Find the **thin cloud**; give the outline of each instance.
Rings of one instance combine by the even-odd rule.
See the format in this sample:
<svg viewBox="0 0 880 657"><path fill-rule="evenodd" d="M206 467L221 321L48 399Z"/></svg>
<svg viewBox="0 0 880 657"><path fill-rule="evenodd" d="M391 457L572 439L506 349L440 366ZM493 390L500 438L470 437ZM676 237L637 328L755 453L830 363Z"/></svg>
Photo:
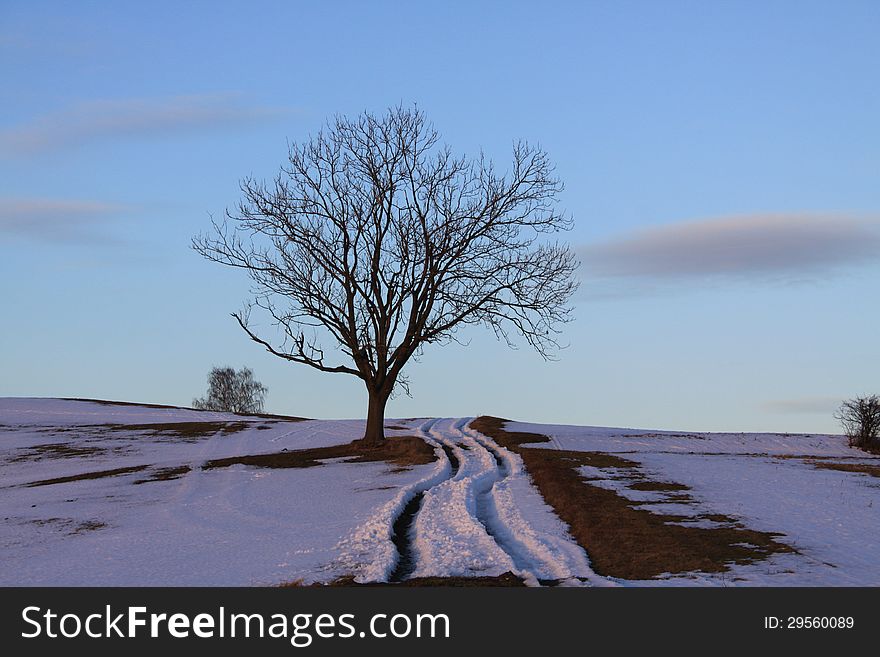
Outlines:
<svg viewBox="0 0 880 657"><path fill-rule="evenodd" d="M830 415L834 413L840 405L842 399L834 397L805 397L796 399L771 400L764 403L761 406L764 410L775 413L786 414L815 414Z"/></svg>
<svg viewBox="0 0 880 657"><path fill-rule="evenodd" d="M0 199L0 237L5 241L11 238L23 239L34 242L68 245L94 245L119 243L119 239L114 235L115 219L130 209L123 206L88 200L54 199L8 199Z"/></svg>
<svg viewBox="0 0 880 657"><path fill-rule="evenodd" d="M139 136L160 136L186 131L194 131L255 122L281 116L290 111L285 109L246 105L235 95L191 95L156 99L101 100L77 104L55 113L43 115L25 123L0 131L0 147L8 153L22 155L32 155L81 145L92 141L111 138Z"/></svg>
<svg viewBox="0 0 880 657"><path fill-rule="evenodd" d="M638 278L656 281L665 279L748 278L762 277L791 281L808 279L844 266L880 261L880 226L875 218L861 218L840 214L765 214L685 222L639 230L621 238L582 247L579 252L587 278Z"/></svg>

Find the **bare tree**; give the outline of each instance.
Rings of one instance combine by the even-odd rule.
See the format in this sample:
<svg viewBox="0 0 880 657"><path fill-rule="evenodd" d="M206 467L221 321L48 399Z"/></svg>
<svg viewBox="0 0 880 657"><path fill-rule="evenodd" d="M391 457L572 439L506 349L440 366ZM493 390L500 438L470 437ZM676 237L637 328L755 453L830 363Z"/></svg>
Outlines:
<svg viewBox="0 0 880 657"><path fill-rule="evenodd" d="M264 400L267 388L253 378L253 373L249 368L245 367L238 371L230 367L213 367L208 376L208 392L205 398L198 398L193 400L193 408L204 410L221 411L248 414L262 412Z"/></svg>
<svg viewBox="0 0 880 657"><path fill-rule="evenodd" d="M246 178L241 182L242 201L210 234L194 238L194 249L209 260L245 270L253 282L254 299L233 315L248 336L276 356L326 372L342 373L363 379L369 395L365 442L383 440L385 403L397 386L409 391L402 369L425 345L450 341L462 325L484 324L512 346L512 335L519 334L546 359L557 347L558 325L570 319L569 300L577 285L573 275L578 262L569 247L549 240L549 234L570 228L570 220L554 209L562 187L544 150L524 143L515 144L510 171L500 174L483 155L475 159L454 156L420 110L397 107L380 116L366 113L354 119L338 117L308 142L290 145L288 160L272 183ZM284 336L280 343L259 334L251 319L253 309L265 314ZM336 346L340 361L330 362L321 342L323 336Z"/></svg>
<svg viewBox="0 0 880 657"><path fill-rule="evenodd" d="M870 395L844 401L835 414L835 418L839 420L852 446L867 447L877 445L880 434L880 396Z"/></svg>

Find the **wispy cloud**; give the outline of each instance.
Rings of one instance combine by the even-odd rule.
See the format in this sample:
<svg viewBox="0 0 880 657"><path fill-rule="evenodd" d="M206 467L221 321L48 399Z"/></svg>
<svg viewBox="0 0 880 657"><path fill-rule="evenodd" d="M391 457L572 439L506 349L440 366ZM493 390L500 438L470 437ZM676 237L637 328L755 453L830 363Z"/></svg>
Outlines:
<svg viewBox="0 0 880 657"><path fill-rule="evenodd" d="M159 99L102 100L79 103L57 112L40 116L26 122L0 131L0 150L19 155L31 155L84 144L91 141L112 138L138 136L158 136L187 131L199 131L238 124L245 124L278 117L291 112L287 109L248 105L237 94L176 96Z"/></svg>
<svg viewBox="0 0 880 657"><path fill-rule="evenodd" d="M579 251L586 278L638 278L650 281L719 278L772 278L794 282L826 273L844 266L880 261L880 224L875 217L858 217L842 214L760 214L685 222L647 228L601 243L583 246Z"/></svg>
<svg viewBox="0 0 880 657"><path fill-rule="evenodd" d="M68 245L97 245L119 243L115 230L114 220L130 209L123 206L88 200L52 199L20 199L0 198L0 237L6 241L11 237L35 242Z"/></svg>
<svg viewBox="0 0 880 657"><path fill-rule="evenodd" d="M776 413L787 414L814 414L831 415L840 405L842 399L834 397L803 397L805 398L775 400L771 400L764 403L761 406L764 410Z"/></svg>

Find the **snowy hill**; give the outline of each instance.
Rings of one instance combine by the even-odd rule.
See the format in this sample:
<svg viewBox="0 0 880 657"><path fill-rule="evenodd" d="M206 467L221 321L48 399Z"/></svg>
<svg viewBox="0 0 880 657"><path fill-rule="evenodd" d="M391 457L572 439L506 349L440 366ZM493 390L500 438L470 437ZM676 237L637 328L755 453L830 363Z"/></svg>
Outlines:
<svg viewBox="0 0 880 657"><path fill-rule="evenodd" d="M388 420L388 434L401 445L408 435L425 441L427 458L371 460L351 457L342 447L362 435L363 421L325 421L245 416L163 407L73 400L0 398L0 585L252 585L323 582L350 577L362 582L434 577L497 577L511 572L528 584L609 585L647 584L880 585L880 480L880 459L849 448L840 436L757 434L704 434L508 423L506 430L539 434L549 443L516 447L473 429L469 418ZM769 537L775 548L757 557L692 572L675 570L638 581L603 571L583 544L601 545L601 537L561 521L567 510L549 505L525 465L530 459L523 449L555 450L578 471L581 485L604 491L638 518L661 519L656 527L692 527L687 532L746 532ZM592 461L573 463L581 453Z"/></svg>

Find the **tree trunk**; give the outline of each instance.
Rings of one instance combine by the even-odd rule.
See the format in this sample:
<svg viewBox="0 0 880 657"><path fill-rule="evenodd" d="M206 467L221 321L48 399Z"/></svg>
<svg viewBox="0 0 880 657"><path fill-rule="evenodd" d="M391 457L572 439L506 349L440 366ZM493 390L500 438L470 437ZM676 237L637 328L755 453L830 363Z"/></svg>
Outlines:
<svg viewBox="0 0 880 657"><path fill-rule="evenodd" d="M364 438L365 442L376 444L380 444L385 438L384 431L384 419L385 411L388 395L373 389L369 389L368 413Z"/></svg>

